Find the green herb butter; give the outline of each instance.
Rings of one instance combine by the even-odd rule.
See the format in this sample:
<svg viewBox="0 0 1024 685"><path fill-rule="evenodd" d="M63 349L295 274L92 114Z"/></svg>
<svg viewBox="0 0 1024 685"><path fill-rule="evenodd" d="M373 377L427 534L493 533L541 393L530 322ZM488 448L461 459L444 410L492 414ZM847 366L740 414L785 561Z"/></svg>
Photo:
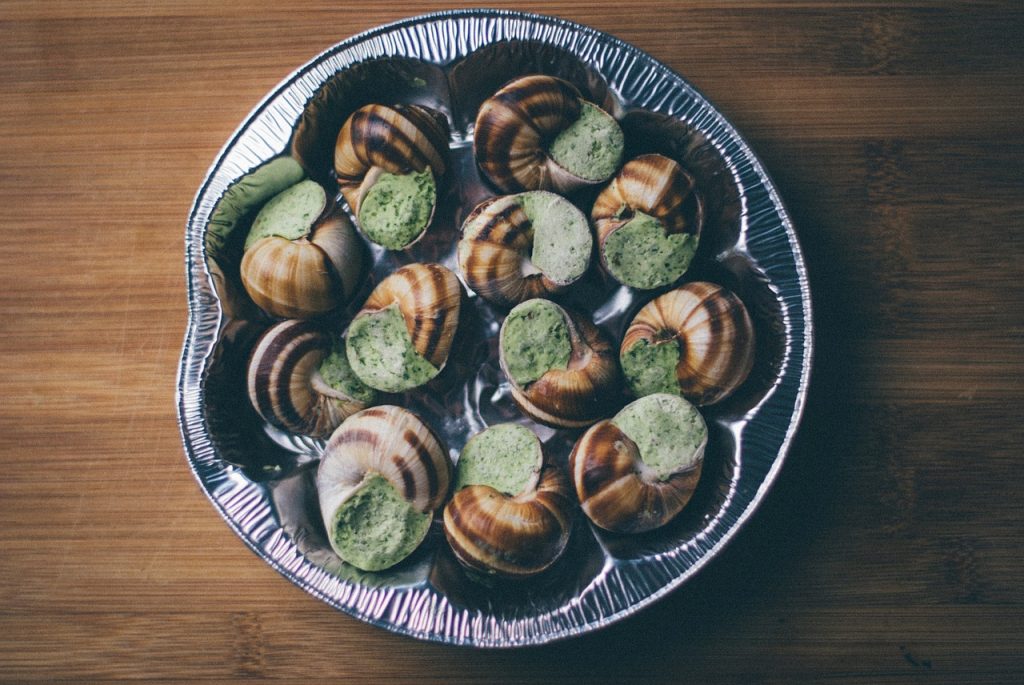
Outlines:
<svg viewBox="0 0 1024 685"><path fill-rule="evenodd" d="M225 191L211 213L206 236L207 247L212 252L221 249L228 238L244 217L275 195L302 180L305 174L300 164L290 157L279 157L262 165L240 178Z"/></svg>
<svg viewBox="0 0 1024 685"><path fill-rule="evenodd" d="M424 384L438 374L439 370L416 352L398 305L394 304L377 312L368 312L357 316L350 325L347 335L347 359L359 380L371 387L387 392L401 392Z"/></svg>
<svg viewBox="0 0 1024 685"><path fill-rule="evenodd" d="M331 527L332 545L343 560L363 570L376 571L391 567L410 555L424 539L431 523L431 515L419 512L412 508L386 479L377 474L371 474L364 480L359 489L340 505L334 514Z"/></svg>
<svg viewBox="0 0 1024 685"><path fill-rule="evenodd" d="M652 394L630 403L611 420L626 436L636 444L642 461L655 472L660 479L665 480L675 472L693 466L702 455L707 439L707 429L703 418L697 409L682 397L666 394Z"/></svg>
<svg viewBox="0 0 1024 685"><path fill-rule="evenodd" d="M626 382L632 392L639 397L659 393L680 394L676 370L681 354L679 342L674 337L664 341L652 342L645 340L640 340L620 354L620 362Z"/></svg>
<svg viewBox="0 0 1024 685"><path fill-rule="evenodd" d="M361 201L358 218L361 228L370 239L386 248L395 250L403 249L412 243L424 232L431 218L436 200L436 187L433 175L429 167L420 172L400 175L383 173L369 190Z"/></svg>
<svg viewBox="0 0 1024 685"><path fill-rule="evenodd" d="M550 369L566 369L572 352L568 327L561 311L554 303L543 299L532 299L518 305L510 312L502 326L500 337L501 350L507 370L513 381L521 387L537 380Z"/></svg>
<svg viewBox="0 0 1024 685"><path fill-rule="evenodd" d="M605 264L615 279L626 285L640 289L651 289L671 284L684 274L696 252L697 238L690 234L666 234L663 224L658 219L638 211L633 218L613 233L604 241L602 248Z"/></svg>
<svg viewBox="0 0 1024 685"><path fill-rule="evenodd" d="M543 459L540 442L532 431L518 424L499 424L473 436L464 447L458 460L455 479L455 492L466 486L480 484L487 485L509 496L521 494L539 472Z"/></svg>
<svg viewBox="0 0 1024 685"><path fill-rule="evenodd" d="M377 392L360 381L349 364L346 354L346 345L344 339L339 338L329 354L321 363L318 370L325 383L332 388L351 398L370 405L377 400Z"/></svg>
<svg viewBox="0 0 1024 685"><path fill-rule="evenodd" d="M259 239L271 236L277 236L290 240L294 240L308 235L313 224L320 216L326 205L326 192L317 182L307 179L292 186L271 198L256 216L245 243L246 250Z"/></svg>
<svg viewBox="0 0 1024 685"><path fill-rule="evenodd" d="M555 283L568 284L582 276L589 266L592 248L592 237L586 217L569 201L554 193L543 191L531 191L517 195L516 199L531 222L533 233L531 262Z"/></svg>
<svg viewBox="0 0 1024 685"><path fill-rule="evenodd" d="M555 138L549 149L549 153L553 160L574 175L589 181L601 181L611 177L621 163L624 145L624 137L621 129L613 117L599 107L589 102L583 102L579 118Z"/></svg>

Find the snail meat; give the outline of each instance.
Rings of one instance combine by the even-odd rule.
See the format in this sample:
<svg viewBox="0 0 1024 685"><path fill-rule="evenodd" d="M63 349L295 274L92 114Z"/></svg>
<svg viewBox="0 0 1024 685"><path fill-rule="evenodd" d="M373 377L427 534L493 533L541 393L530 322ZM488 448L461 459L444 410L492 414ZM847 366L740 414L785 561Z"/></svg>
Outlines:
<svg viewBox="0 0 1024 685"><path fill-rule="evenodd" d="M281 318L308 318L332 311L344 304L357 288L363 269L361 246L349 221L342 212L330 209L324 188L307 178L272 197L258 213L247 236L240 271L243 285L254 302L268 313Z"/></svg>
<svg viewBox="0 0 1024 685"><path fill-rule="evenodd" d="M459 561L467 567L480 572L515 578L529 577L548 569L564 552L571 532L573 503L572 489L566 476L552 463L545 461L542 446L535 434L527 428L516 424L500 424L489 428L469 439L460 456L456 468L454 495L444 510L444 527L446 538Z"/></svg>
<svg viewBox="0 0 1024 685"><path fill-rule="evenodd" d="M608 272L622 284L639 289L652 289L672 284L685 273L695 255L703 222L703 198L696 189L693 177L674 161L661 155L649 154L640 156L625 164L613 181L599 195L592 210L591 217L597 230L601 260Z"/></svg>
<svg viewBox="0 0 1024 685"><path fill-rule="evenodd" d="M426 536L435 512L444 503L450 487L451 465L446 451L432 431L414 414L400 407L385 405L364 410L347 419L328 440L317 474L317 487L321 512L331 547L341 559L362 570L379 571L392 567L413 553Z"/></svg>
<svg viewBox="0 0 1024 685"><path fill-rule="evenodd" d="M330 335L324 330L307 321L286 320L276 324L263 333L250 356L247 373L247 386L251 404L264 420L288 431L318 438L327 437L347 417L375 402L378 393L360 382L351 371L345 356L343 340Z"/></svg>
<svg viewBox="0 0 1024 685"><path fill-rule="evenodd" d="M589 266L593 242L587 219L572 203L558 195L545 191L530 191L486 200L475 208L464 223L457 253L459 267L468 285L485 299L501 306L512 306L529 298L561 292L583 275Z"/></svg>
<svg viewBox="0 0 1024 685"><path fill-rule="evenodd" d="M449 128L442 113L417 105L397 105L393 107L371 103L359 109L344 123L336 142L334 164L340 190L356 216L360 228L370 240L388 249L399 250L409 247L424 235L431 222L437 205L438 182L447 169Z"/></svg>
<svg viewBox="0 0 1024 685"><path fill-rule="evenodd" d="M612 345L593 323L576 314L571 314L555 303L544 299L530 299L513 308L502 324L499 334L499 359L501 367L510 382L512 396L519 407L531 417L545 424L560 427L580 427L589 425L606 414L618 394L619 372Z"/></svg>
<svg viewBox="0 0 1024 685"><path fill-rule="evenodd" d="M478 166L496 187L507 193L529 190L551 190L562 193L603 182L611 177L621 162L624 146L624 136L615 118L596 105L584 100L575 86L559 78L543 75L530 75L512 81L484 102L477 115L474 130L474 149Z"/></svg>
<svg viewBox="0 0 1024 685"><path fill-rule="evenodd" d="M743 303L736 295L718 285L707 282L692 282L661 295L644 306L636 315L627 330L620 348L620 361L627 385L637 397L659 392L679 394L699 405L711 405L728 397L745 381L753 365L755 346L753 324Z"/></svg>
<svg viewBox="0 0 1024 685"><path fill-rule="evenodd" d="M446 363L458 323L461 304L461 288L457 278L451 271L441 265L416 263L402 267L379 283L351 323L346 334L348 360L356 376L368 386L387 392L401 392L423 385L438 375Z"/></svg>
<svg viewBox="0 0 1024 685"><path fill-rule="evenodd" d="M629 404L611 419L597 423L581 436L570 454L569 465L575 490L583 512L598 527L614 532L633 533L645 532L663 526L674 518L690 500L700 477L708 432L703 417L693 405L677 395L660 393L643 397Z"/></svg>

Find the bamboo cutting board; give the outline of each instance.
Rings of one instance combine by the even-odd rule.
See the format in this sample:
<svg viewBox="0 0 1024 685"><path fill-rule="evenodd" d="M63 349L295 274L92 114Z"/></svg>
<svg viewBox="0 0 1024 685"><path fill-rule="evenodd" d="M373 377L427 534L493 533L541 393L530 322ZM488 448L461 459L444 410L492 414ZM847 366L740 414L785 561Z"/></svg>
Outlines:
<svg viewBox="0 0 1024 685"><path fill-rule="evenodd" d="M0 329L0 680L295 682L764 682L792 681L1010 683L1024 680L1024 523L1018 488L1024 430L1024 199L1021 183L1024 160L1024 10L1015 3L636 2L525 2L507 6L583 22L634 44L683 74L729 117L764 161L791 213L808 262L816 317L816 361L802 428L773 493L732 545L691 583L635 617L586 637L522 651L471 651L415 642L360 623L298 590L246 549L205 499L186 466L172 398L186 320L183 237L188 210L208 165L251 108L289 72L334 43L378 24L460 3L271 3L1 2L0 201L4 211Z"/></svg>

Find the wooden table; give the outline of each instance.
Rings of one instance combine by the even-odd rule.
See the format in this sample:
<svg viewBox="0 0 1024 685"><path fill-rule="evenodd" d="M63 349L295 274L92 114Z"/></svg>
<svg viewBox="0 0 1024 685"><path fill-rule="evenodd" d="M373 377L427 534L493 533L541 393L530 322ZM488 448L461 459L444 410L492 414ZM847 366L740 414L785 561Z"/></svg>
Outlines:
<svg viewBox="0 0 1024 685"><path fill-rule="evenodd" d="M521 651L473 651L420 643L362 624L301 592L247 550L211 507L188 470L175 419L174 378L186 322L183 228L195 191L218 150L258 100L293 69L333 43L378 24L443 6L437 3L325 2L41 2L0 1L0 206L3 212L0 313L0 679L15 682L57 679L225 682L262 678L278 682L608 682L885 682L1012 683L1024 680L1024 517L1020 492L1024 427L1024 9L1018 3L880 2L519 2L514 7L575 19L634 43L685 75L729 117L762 156L791 211L808 261L816 315L816 363L803 426L774 492L731 546L691 583L638 615L588 637Z"/></svg>

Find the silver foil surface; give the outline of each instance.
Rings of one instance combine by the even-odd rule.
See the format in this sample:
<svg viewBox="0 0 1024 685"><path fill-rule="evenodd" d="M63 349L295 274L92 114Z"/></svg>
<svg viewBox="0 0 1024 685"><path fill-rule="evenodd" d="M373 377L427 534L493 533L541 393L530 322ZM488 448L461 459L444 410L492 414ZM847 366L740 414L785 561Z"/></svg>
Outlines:
<svg viewBox="0 0 1024 685"><path fill-rule="evenodd" d="M680 76L633 46L578 24L542 16L483 10L439 13L402 21L355 36L324 52L288 77L256 107L221 151L200 188L187 223L186 248L189 320L179 372L177 398L181 433L190 466L204 491L230 526L255 553L299 587L354 617L402 634L443 643L495 647L538 644L590 631L633 613L684 583L717 554L760 503L779 471L803 408L812 351L810 297L804 265L791 222L761 163L723 115ZM351 316L376 282L402 264L437 260L456 272L455 244L463 217L477 202L496 193L479 176L472 157L472 127L478 105L506 81L526 73L548 73L570 80L590 99L601 103L619 118L626 135L628 155L659 151L680 161L693 172L708 204L699 252L684 280L712 280L738 293L752 315L758 340L754 370L745 385L724 403L702 410L711 431L703 476L693 500L676 520L665 528L639 536L619 536L595 530L579 516L568 551L555 567L536 579L510 583L471 577L455 562L437 522L422 547L398 567L379 573L362 573L341 562L329 548L319 515L314 476L323 442L286 434L266 425L247 404L244 381L246 358L254 340L272 322L249 301L238 280L239 236L210 233L210 216L228 187L263 163L286 154L301 157L312 175L329 187L334 137L348 113L369 102L425 104L443 111L450 120L454 178L428 236L406 252L388 252L367 244L373 271L345 316ZM436 383L395 399L420 414L445 442L454 461L468 438L488 425L514 420L532 428L563 466L580 431L548 429L525 418L513 403L497 361L496 336L503 314L469 292L458 351ZM609 281L596 266L560 300L588 313L618 341L636 310L660 292L638 293ZM594 196L573 197L587 214Z"/></svg>

